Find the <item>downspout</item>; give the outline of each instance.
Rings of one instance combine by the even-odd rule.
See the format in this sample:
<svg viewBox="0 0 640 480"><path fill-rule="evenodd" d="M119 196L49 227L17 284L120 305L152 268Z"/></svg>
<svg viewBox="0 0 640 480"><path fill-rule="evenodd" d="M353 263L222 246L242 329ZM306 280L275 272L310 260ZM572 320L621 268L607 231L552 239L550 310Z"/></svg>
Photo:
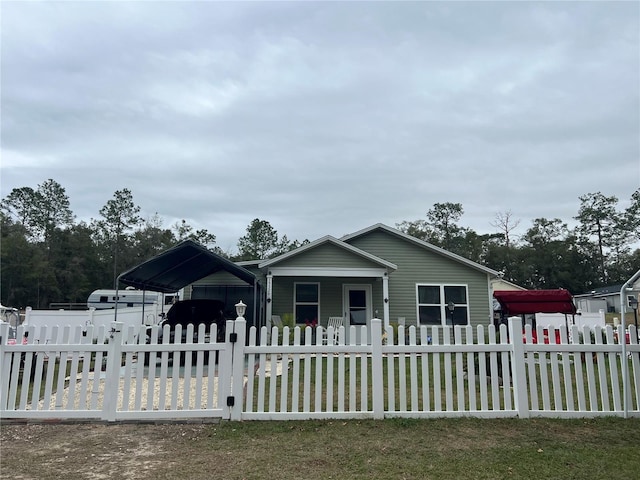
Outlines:
<svg viewBox="0 0 640 480"><path fill-rule="evenodd" d="M119 293L118 286L119 286L121 274L116 278L115 291L115 303L114 318L114 322L118 321L117 320Z"/></svg>
<svg viewBox="0 0 640 480"><path fill-rule="evenodd" d="M145 323L145 315L144 317L145 311L145 303L146 297L145 299L146 294L146 290L143 288L142 307L142 318L141 325L144 325Z"/></svg>
<svg viewBox="0 0 640 480"><path fill-rule="evenodd" d="M628 365L627 358L626 335L626 292L629 285L634 283L640 276L640 270L638 270L628 281L623 284L620 291L620 295L622 335L622 364L623 386L623 393L624 397L623 401L624 419L628 418L628 395L629 397L628 385L629 381L628 376Z"/></svg>
<svg viewBox="0 0 640 480"><path fill-rule="evenodd" d="M491 283L491 275L487 272L488 301L489 305L489 325L495 325L494 311L493 298L493 289ZM474 332L474 335L477 335L477 332Z"/></svg>

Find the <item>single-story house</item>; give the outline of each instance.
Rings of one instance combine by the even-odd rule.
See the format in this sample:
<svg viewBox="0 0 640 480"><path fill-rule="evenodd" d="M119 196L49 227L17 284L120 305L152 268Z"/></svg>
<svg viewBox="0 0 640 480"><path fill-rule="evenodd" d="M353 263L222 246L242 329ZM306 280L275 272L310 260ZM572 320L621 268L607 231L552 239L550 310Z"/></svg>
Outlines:
<svg viewBox="0 0 640 480"><path fill-rule="evenodd" d="M343 317L345 328L354 325L368 325L374 316L383 319L385 325L398 322L407 325L488 325L492 320L493 304L491 282L500 276L498 272L382 224L377 224L338 239L331 236L326 236L275 258L237 263L243 268L255 274L263 293L259 310L261 317L257 324L270 326L272 316L293 318L298 325L312 324L327 325L329 317ZM224 272L216 272L195 282L185 290L185 298L213 298L222 287L242 281Z"/></svg>

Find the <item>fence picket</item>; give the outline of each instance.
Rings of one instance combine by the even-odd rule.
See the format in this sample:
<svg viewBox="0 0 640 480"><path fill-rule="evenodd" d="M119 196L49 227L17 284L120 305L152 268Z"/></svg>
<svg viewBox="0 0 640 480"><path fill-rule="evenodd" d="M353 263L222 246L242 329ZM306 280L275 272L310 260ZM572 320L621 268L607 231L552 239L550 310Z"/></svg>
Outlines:
<svg viewBox="0 0 640 480"><path fill-rule="evenodd" d="M426 412L431 410L430 388L429 361L429 354L427 348L420 354L422 370L422 388L423 402L422 411ZM420 326L420 337L421 345L426 346L430 343L428 339L429 337L427 327L423 325L424 326Z"/></svg>
<svg viewBox="0 0 640 480"><path fill-rule="evenodd" d="M450 351L447 351L443 354L444 360L445 394L445 399L446 411L453 411L453 398L452 375L452 357ZM451 337L451 327L445 326L443 329L443 344L446 346L451 345L450 341Z"/></svg>
<svg viewBox="0 0 640 480"><path fill-rule="evenodd" d="M442 410L442 391L440 370L441 366L441 354L436 350L432 356L433 375L434 399L434 410L438 412ZM439 333L437 329L433 327L432 332L433 344L436 348L439 344Z"/></svg>
<svg viewBox="0 0 640 480"><path fill-rule="evenodd" d="M292 401L292 412L299 412L299 402L300 380L300 355L297 351L293 355L293 370ZM301 337L299 328L294 328L294 346L299 346L300 344Z"/></svg>
<svg viewBox="0 0 640 480"><path fill-rule="evenodd" d="M401 350L398 355L398 372L399 394L399 399L398 397L400 411L407 411L406 382L406 354ZM398 345L401 346L405 345L406 334L403 328L403 335L398 337Z"/></svg>
<svg viewBox="0 0 640 480"><path fill-rule="evenodd" d="M583 372L582 350L573 352L573 358L575 378L576 392L578 411L585 412L586 410L586 401ZM571 339L571 343L579 346L581 336L577 325L573 325L572 328ZM582 336L584 337L586 332L583 328Z"/></svg>
<svg viewBox="0 0 640 480"><path fill-rule="evenodd" d="M311 410L311 382L312 360L311 353L304 354L303 363L303 412L308 414ZM305 327L304 332L304 345L308 346L311 345L311 327Z"/></svg>
<svg viewBox="0 0 640 480"><path fill-rule="evenodd" d="M498 352L492 350L489 355L489 372L488 372L491 384L491 406L493 411L496 411L500 409L500 397L499 393L500 389L500 384L498 372L498 365L497 358ZM497 344L496 337L496 331L494 326L490 325L488 330L489 336L489 343L493 345Z"/></svg>
<svg viewBox="0 0 640 480"><path fill-rule="evenodd" d="M419 411L419 398L418 391L419 387L418 380L419 377L417 363L418 353L410 353L410 374L409 378L411 383L411 411ZM409 344L413 346L417 345L416 338L416 330L415 326L411 326L409 330Z"/></svg>
<svg viewBox="0 0 640 480"><path fill-rule="evenodd" d="M512 385L510 371L510 352L506 351L502 351L500 354L501 365L499 368L499 372L498 377L502 379L502 394L503 409L507 411L512 410ZM500 343L503 345L508 345L510 338L507 329L507 325L502 324L500 327Z"/></svg>
<svg viewBox="0 0 640 480"><path fill-rule="evenodd" d="M633 398L635 404L630 408L635 409L640 409L640 390L639 386L640 382L640 352L638 349L638 332L634 325L629 326L630 334L630 346L629 344L632 367L629 378L630 387L635 394Z"/></svg>
<svg viewBox="0 0 640 480"><path fill-rule="evenodd" d="M476 374L475 355L473 351L469 351L466 355L466 360L467 364L466 369L468 394L469 400L469 411L474 411L478 409L477 405L476 390ZM469 325L470 326L465 327L465 343L468 345L474 345L474 336L473 327Z"/></svg>
<svg viewBox="0 0 640 480"><path fill-rule="evenodd" d="M565 395L564 393L566 406L565 411L575 411L575 406L574 402L571 369L570 358L569 360L570 352L564 352L561 354L562 358L562 367L564 378ZM561 344L568 344L567 332L566 328L559 328Z"/></svg>
<svg viewBox="0 0 640 480"><path fill-rule="evenodd" d="M322 369L323 365L323 359L322 354L319 352L315 354L315 375L314 390L315 394L314 403L314 412L322 412L323 377L323 373ZM315 331L315 346L322 346L322 334L318 335ZM312 333L316 329L312 327L307 327L312 329Z"/></svg>
<svg viewBox="0 0 640 480"><path fill-rule="evenodd" d="M71 353L70 370L68 385L68 389L67 402L64 408L67 410L71 410L75 408L76 388L80 352L76 350ZM71 343L77 345L81 344L81 326L76 326L71 337Z"/></svg>
<svg viewBox="0 0 640 480"><path fill-rule="evenodd" d="M486 359L487 355L484 350L480 350L478 354L478 379L480 387L481 403L481 411L489 411L488 400L488 383ZM477 338L480 345L485 345L485 331L483 325L479 325L478 328Z"/></svg>
<svg viewBox="0 0 640 480"><path fill-rule="evenodd" d="M363 412L369 410L368 405L368 387L369 385L368 380L369 356L365 353L360 353L359 357L360 359L361 370L360 374L361 378L361 396L360 411ZM360 345L364 345L365 340L367 337L367 330L365 326L359 327L360 331Z"/></svg>
<svg viewBox="0 0 640 480"><path fill-rule="evenodd" d="M345 404L346 389L345 358L345 354L341 351L338 355L338 382L337 386L338 390L338 411L342 412L346 411ZM342 335L342 337L339 336L342 345L344 342L344 327L340 327Z"/></svg>
<svg viewBox="0 0 640 480"><path fill-rule="evenodd" d="M455 352L456 366L456 385L457 407L457 411L466 411L465 404L464 378L463 353L461 352ZM457 326L454 329L454 342L457 346L462 344L462 334L461 327Z"/></svg>
<svg viewBox="0 0 640 480"><path fill-rule="evenodd" d="M276 412L276 389L277 355L271 354L269 359L270 361L269 370L270 374L269 381L269 393L268 412ZM276 335L271 334L271 345L275 347L278 343L277 326L276 329ZM265 335L264 342L268 342L268 339ZM262 331L266 333L268 329L264 328Z"/></svg>
<svg viewBox="0 0 640 480"><path fill-rule="evenodd" d="M621 358L621 353L612 353L614 352L608 354L609 358L611 387L611 391L613 399L614 410L618 411L622 409L621 395L621 391L619 383L618 366L618 358L622 361L626 361L626 359ZM611 326L607 326L607 343L615 344L613 333ZM621 324L618 327L618 340L619 338L621 343L626 341L626 336Z"/></svg>
<svg viewBox="0 0 640 480"><path fill-rule="evenodd" d="M529 361L525 349L525 345L523 341L522 327L520 322L511 321L509 325L509 332L513 347L513 371L512 380L515 408L520 418L529 418L530 414L530 410L529 397L527 389L526 368ZM526 338L530 340L531 334L531 328L529 327L525 332Z"/></svg>

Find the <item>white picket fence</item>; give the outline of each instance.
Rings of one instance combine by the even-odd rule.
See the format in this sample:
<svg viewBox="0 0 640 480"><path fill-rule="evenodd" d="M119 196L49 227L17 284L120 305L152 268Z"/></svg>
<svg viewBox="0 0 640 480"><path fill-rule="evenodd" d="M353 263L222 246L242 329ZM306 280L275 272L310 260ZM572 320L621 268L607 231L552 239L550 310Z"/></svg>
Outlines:
<svg viewBox="0 0 640 480"><path fill-rule="evenodd" d="M546 337L549 343L534 343L530 325L523 332L521 320L511 318L509 328L479 327L398 327L396 339L392 328L383 333L381 320L372 319L369 344L345 343L346 333L342 326L335 346L331 330L324 345L321 333L311 328L272 329L269 343L266 329L247 328L244 319L226 322L226 342L215 343L216 332L198 328L195 342L180 343L181 332L176 332L177 343L169 343L168 327L163 331L162 342L157 342L158 328L152 328L147 342L145 327L124 327L115 322L109 330L84 332L82 328L55 327L48 333L55 342L7 345L7 328L0 329L0 417L16 419L82 418L108 421L206 418L244 420L470 416L488 418L545 416L549 417L640 416L640 347L634 326L629 327L629 344L616 343L623 330L596 327L593 335L589 329L559 329L559 345L554 332ZM369 338L365 331L358 336L353 330L347 338ZM186 338L193 339L193 326L187 327ZM108 343L91 342L91 338L108 338ZM537 338L544 338L542 327L538 329Z"/></svg>

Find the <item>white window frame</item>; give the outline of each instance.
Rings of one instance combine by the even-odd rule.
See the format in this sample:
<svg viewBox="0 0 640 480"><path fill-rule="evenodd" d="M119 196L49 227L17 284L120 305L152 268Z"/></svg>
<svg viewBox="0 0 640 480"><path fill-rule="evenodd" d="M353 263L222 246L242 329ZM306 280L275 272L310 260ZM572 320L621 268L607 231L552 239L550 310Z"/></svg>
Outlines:
<svg viewBox="0 0 640 480"><path fill-rule="evenodd" d="M299 282L294 282L293 301L294 322L296 322L296 325L305 325L302 323L297 323L297 306L300 305L302 306L315 305L317 306L318 315L317 320L319 326L321 317L320 308L320 294L321 294L319 282L306 282L303 281ZM317 302L297 302L297 291L298 285L316 285L317 289Z"/></svg>
<svg viewBox="0 0 640 480"><path fill-rule="evenodd" d="M469 290L468 284L456 283L436 284L438 283L417 283L415 291L416 307L416 324L421 326L420 319L420 306L429 307L440 306L441 326L451 325L449 321L449 314L445 294L445 287L463 287L465 290L466 303L462 304L456 303L456 308L461 307L466 307L466 325L470 324ZM420 299L419 292L420 287L439 287L440 291L440 304L434 304L420 303L419 300ZM428 326L437 326L430 324L425 324Z"/></svg>

